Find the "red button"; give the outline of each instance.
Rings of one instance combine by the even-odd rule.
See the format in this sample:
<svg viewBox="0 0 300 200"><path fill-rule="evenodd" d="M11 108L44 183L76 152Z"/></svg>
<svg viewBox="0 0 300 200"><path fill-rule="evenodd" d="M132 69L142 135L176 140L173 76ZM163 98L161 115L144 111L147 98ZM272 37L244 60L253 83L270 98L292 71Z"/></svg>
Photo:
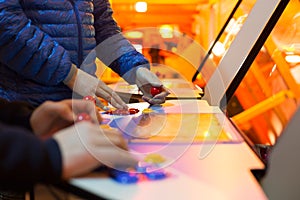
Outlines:
<svg viewBox="0 0 300 200"><path fill-rule="evenodd" d="M90 121L91 119L90 115L86 113L81 113L77 115L77 119L76 122L85 121Z"/></svg>
<svg viewBox="0 0 300 200"><path fill-rule="evenodd" d="M83 100L86 100L94 102L96 105L96 99L92 96L87 96L83 97Z"/></svg>
<svg viewBox="0 0 300 200"><path fill-rule="evenodd" d="M150 91L150 92L152 96L156 96L156 95L161 93L162 91L162 87L152 87Z"/></svg>

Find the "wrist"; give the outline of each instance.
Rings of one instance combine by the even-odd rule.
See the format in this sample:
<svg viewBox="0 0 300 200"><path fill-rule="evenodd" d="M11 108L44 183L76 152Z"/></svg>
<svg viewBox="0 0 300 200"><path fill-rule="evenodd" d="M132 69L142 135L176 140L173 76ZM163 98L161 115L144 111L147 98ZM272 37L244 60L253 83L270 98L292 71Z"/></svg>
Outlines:
<svg viewBox="0 0 300 200"><path fill-rule="evenodd" d="M78 71L78 67L77 69L76 65L73 64L72 63L71 68L67 76L64 80L63 83L69 87L69 88L73 88L73 87L75 83Z"/></svg>
<svg viewBox="0 0 300 200"><path fill-rule="evenodd" d="M143 71L144 69L146 70L150 70L150 68L149 64L146 64L142 65L134 67L122 76L122 78L128 82L130 84L136 84L138 76L138 71Z"/></svg>

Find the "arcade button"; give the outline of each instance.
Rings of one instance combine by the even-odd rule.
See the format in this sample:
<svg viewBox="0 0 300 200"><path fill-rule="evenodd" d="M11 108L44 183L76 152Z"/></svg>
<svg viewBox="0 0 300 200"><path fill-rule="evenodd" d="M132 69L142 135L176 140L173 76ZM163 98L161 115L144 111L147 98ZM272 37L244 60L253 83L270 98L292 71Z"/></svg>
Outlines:
<svg viewBox="0 0 300 200"><path fill-rule="evenodd" d="M149 108L147 108L143 110L142 113L143 114L149 114L155 112L151 109Z"/></svg>
<svg viewBox="0 0 300 200"><path fill-rule="evenodd" d="M89 96L85 96L84 95L83 100L91 101L95 103L96 105L96 98L92 96L88 95Z"/></svg>
<svg viewBox="0 0 300 200"><path fill-rule="evenodd" d="M160 180L166 178L167 176L166 172L162 169L156 169L154 168L150 169L152 168L147 168L146 172L144 173L148 179L153 180Z"/></svg>
<svg viewBox="0 0 300 200"><path fill-rule="evenodd" d="M156 96L156 95L161 93L162 91L162 87L151 87L150 92L152 96Z"/></svg>
<svg viewBox="0 0 300 200"><path fill-rule="evenodd" d="M145 162L156 164L160 164L166 161L166 159L162 156L158 154L151 154L147 155L144 159Z"/></svg>
<svg viewBox="0 0 300 200"><path fill-rule="evenodd" d="M119 183L124 184L130 184L137 183L139 179L139 177L137 173L133 172L120 171L115 169L111 169L110 174L110 175L113 179Z"/></svg>
<svg viewBox="0 0 300 200"><path fill-rule="evenodd" d="M85 113L81 113L77 115L76 123L77 122L84 121L91 121L91 118L89 114Z"/></svg>

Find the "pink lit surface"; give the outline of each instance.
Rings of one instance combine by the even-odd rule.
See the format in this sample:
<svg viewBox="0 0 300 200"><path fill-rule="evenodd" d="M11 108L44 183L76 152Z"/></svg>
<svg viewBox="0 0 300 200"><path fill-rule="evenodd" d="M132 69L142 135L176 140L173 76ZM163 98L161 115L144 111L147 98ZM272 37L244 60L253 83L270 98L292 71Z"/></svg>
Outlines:
<svg viewBox="0 0 300 200"><path fill-rule="evenodd" d="M244 141L240 137L236 137L238 134L236 130L225 122L223 127L233 135L233 142L225 143L212 142L192 143L173 143L166 145L163 143L131 142L129 146L132 152L140 157L146 156L152 153L157 153L167 160L161 166L168 173L168 177L162 180L151 181L147 180L142 180L135 184L121 184L102 174L90 174L89 176L77 178L70 180L70 184L77 187L104 198L113 199L135 200L170 199L174 200L181 199L213 199L248 200L258 199L262 200L267 199L259 184L251 173L250 169L263 169L264 165ZM172 101L168 101L164 110L167 113L175 113L183 110L188 113L192 112L205 113L221 113L217 108L208 106L204 101L191 102L185 101L180 106ZM134 107L141 109L146 106L143 104L135 104Z"/></svg>

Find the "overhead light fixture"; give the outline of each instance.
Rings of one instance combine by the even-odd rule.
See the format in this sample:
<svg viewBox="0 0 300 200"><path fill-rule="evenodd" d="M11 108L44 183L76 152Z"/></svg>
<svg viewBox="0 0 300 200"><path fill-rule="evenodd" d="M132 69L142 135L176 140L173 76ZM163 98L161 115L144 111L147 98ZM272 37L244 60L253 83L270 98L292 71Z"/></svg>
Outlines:
<svg viewBox="0 0 300 200"><path fill-rule="evenodd" d="M143 32L137 31L129 31L124 33L125 37L133 39L138 39L143 37Z"/></svg>
<svg viewBox="0 0 300 200"><path fill-rule="evenodd" d="M162 38L173 38L173 27L170 25L161 25L159 29L159 32Z"/></svg>
<svg viewBox="0 0 300 200"><path fill-rule="evenodd" d="M215 56L219 57L223 56L226 50L223 43L222 43L218 41L218 43L217 41L214 47L213 46L212 52Z"/></svg>
<svg viewBox="0 0 300 200"><path fill-rule="evenodd" d="M286 55L285 58L286 62L290 63L291 64L295 64L300 63L300 56L298 55Z"/></svg>
<svg viewBox="0 0 300 200"><path fill-rule="evenodd" d="M136 2L135 4L135 8L136 12L143 12L141 13L146 12L147 12L147 2L140 1L142 2Z"/></svg>

